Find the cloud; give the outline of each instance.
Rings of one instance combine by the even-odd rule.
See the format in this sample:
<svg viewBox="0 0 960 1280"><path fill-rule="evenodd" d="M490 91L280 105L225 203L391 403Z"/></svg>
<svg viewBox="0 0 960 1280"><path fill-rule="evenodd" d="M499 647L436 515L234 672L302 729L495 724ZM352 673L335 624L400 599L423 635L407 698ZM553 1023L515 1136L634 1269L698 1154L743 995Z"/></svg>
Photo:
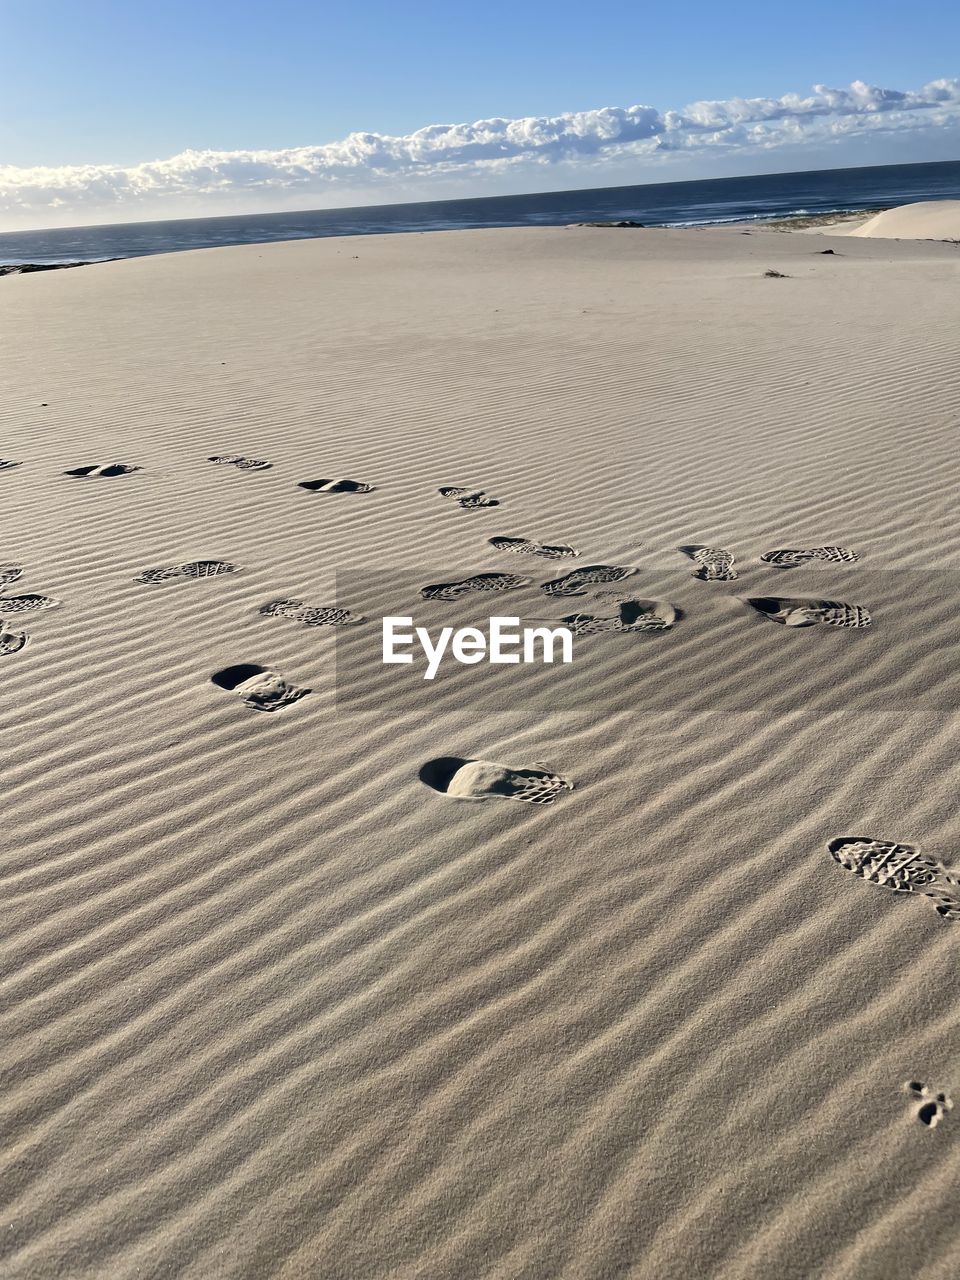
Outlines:
<svg viewBox="0 0 960 1280"><path fill-rule="evenodd" d="M918 133L960 124L960 79L939 79L916 91L881 88L856 81L842 90L818 85L810 95L694 102L681 110L661 112L652 106L610 107L549 117L493 118L472 123L427 126L405 136L356 132L334 143L269 151L185 151L170 158L128 166L101 164L25 168L0 165L0 213L37 224L96 213L124 219L148 216L172 216L193 211L201 198L206 212L232 212L255 197L259 208L299 201L332 204L344 190L377 200L400 189L427 199L446 178L468 179L489 192L508 174L535 173L560 164L568 174L578 166L595 175L599 163L647 158L651 162L674 155L751 154L834 143L857 133L866 135Z"/></svg>

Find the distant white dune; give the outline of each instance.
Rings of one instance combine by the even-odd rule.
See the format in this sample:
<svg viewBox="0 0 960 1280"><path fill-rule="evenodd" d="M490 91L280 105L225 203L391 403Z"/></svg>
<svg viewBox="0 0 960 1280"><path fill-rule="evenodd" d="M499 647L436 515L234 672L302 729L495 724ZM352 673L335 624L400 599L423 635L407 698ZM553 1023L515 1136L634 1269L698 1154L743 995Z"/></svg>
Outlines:
<svg viewBox="0 0 960 1280"><path fill-rule="evenodd" d="M879 213L848 233L852 236L880 238L927 239L960 239L960 200L941 200L907 204Z"/></svg>

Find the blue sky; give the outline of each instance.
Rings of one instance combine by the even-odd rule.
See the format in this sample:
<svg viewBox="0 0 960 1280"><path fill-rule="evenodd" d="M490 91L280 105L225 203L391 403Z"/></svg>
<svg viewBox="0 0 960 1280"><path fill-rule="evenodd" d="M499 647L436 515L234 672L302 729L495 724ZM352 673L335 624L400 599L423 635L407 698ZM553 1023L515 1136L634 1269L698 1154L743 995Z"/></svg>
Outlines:
<svg viewBox="0 0 960 1280"><path fill-rule="evenodd" d="M362 6L238 0L167 0L157 5L131 0L0 0L5 57L0 84L0 228L443 197L863 163L960 157L960 111L949 90L916 96L922 87L959 74L960 5L930 0L910 8L890 0L722 5L695 0L657 6L488 0L478 6L374 0ZM403 140L430 125L556 118L638 105L657 109L659 122L641 127L634 116L622 137L608 119L597 124L604 145L587 146L582 137L596 121L577 118L574 145L523 142L500 160L489 130L460 154L442 149L365 147L363 155L289 154L339 143L358 133ZM788 128L788 107L760 110L761 136L741 106L716 140L695 112L696 136L683 134L684 110L691 103L807 98L815 84L844 89L854 82L915 95L905 107L856 91L857 108L843 106L834 129L823 106L806 107ZM199 151L203 161L169 161Z"/></svg>

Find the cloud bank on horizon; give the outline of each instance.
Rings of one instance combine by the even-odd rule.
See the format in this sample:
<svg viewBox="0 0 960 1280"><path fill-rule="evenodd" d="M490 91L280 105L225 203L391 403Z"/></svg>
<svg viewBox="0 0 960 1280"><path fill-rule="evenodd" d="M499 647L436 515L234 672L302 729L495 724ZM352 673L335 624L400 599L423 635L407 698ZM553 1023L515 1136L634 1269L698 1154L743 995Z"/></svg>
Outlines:
<svg viewBox="0 0 960 1280"><path fill-rule="evenodd" d="M470 123L428 126L404 136L354 132L336 143L274 150L188 150L167 159L126 166L98 164L26 168L0 165L0 215L23 226L98 219L133 220L139 217L190 216L201 201L207 214L261 211L317 198L324 204L344 203L344 196L380 203L402 184L405 198L428 198L451 179L471 194L499 194L507 179L543 180L546 168L560 165L571 180L578 169L595 178L602 167L646 160L645 175L650 181L652 164L677 156L758 155L838 142L859 135L926 134L960 124L960 78L932 81L916 91L881 88L857 81L842 89L817 85L811 94L695 102L678 111L637 105L516 119L493 118Z"/></svg>

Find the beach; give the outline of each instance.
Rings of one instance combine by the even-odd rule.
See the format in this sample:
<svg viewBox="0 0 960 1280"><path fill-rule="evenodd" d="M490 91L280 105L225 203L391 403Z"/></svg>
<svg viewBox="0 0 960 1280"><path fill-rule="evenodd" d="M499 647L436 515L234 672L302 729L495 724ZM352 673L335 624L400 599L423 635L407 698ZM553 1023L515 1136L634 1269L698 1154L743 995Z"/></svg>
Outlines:
<svg viewBox="0 0 960 1280"><path fill-rule="evenodd" d="M843 838L901 844L949 868L960 867L957 452L960 247L930 239L703 229L548 227L345 237L198 250L0 280L0 430L3 599L42 597L0 614L13 639L0 657L3 821L1 1273L10 1280L252 1277L425 1280L952 1277L960 1273L960 1116L958 924L928 890L853 873L829 848ZM577 635L571 664L395 666L377 661L382 615L472 624L493 615L611 622ZM536 794L489 794L486 765L434 787L436 759L507 765ZM586 574L558 593L542 586L585 568L636 572ZM288 683L256 686L258 667Z"/></svg>

